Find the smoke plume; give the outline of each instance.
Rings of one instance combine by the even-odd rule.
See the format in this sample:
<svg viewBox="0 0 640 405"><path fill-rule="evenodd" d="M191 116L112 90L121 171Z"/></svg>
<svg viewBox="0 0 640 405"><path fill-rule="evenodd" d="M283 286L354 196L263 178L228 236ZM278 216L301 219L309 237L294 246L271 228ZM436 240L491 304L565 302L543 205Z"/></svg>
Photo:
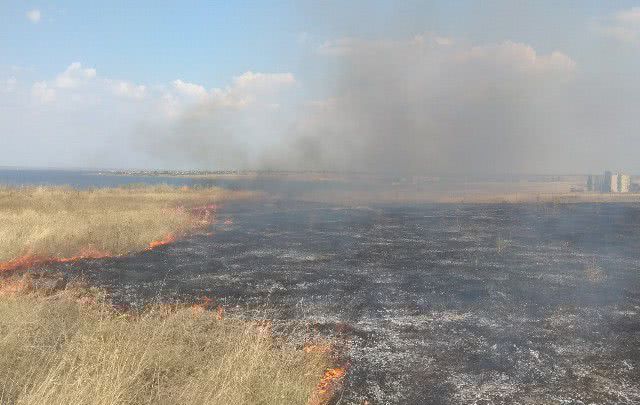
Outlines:
<svg viewBox="0 0 640 405"><path fill-rule="evenodd" d="M397 41L344 39L325 43L317 51L318 57L329 58L333 67L326 75L326 85L335 96L287 107L288 118L268 119L285 113L264 112L266 102L253 104L250 110L230 110L216 102L209 101L184 112L171 129L154 132L156 152L178 154L201 165L234 168L361 171L391 173L435 174L444 173L493 173L535 170L555 134L540 125L540 121L557 114L559 89L570 83L575 67L572 59L558 51L542 56L529 46L511 42L482 46L476 46L433 35L422 35Z"/></svg>

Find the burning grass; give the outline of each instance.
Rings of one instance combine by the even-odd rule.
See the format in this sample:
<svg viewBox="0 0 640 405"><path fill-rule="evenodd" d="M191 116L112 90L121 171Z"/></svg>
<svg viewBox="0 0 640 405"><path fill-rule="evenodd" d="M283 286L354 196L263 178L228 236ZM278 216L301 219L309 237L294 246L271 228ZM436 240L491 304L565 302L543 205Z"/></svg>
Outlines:
<svg viewBox="0 0 640 405"><path fill-rule="evenodd" d="M80 258L96 258L129 253L159 246L196 229L205 226L212 220L216 203L253 196L250 192L230 191L217 188L179 188L167 186L141 186L137 187L82 190L60 187L0 188L0 271L21 267L44 261L65 261Z"/></svg>
<svg viewBox="0 0 640 405"><path fill-rule="evenodd" d="M98 291L88 294L86 289L68 288L46 296L41 290L33 291L30 279L23 278L8 282L4 280L0 288L0 404L178 404L297 404L320 403L327 398L326 390L334 376L326 373L341 374L342 370L328 369L328 354L324 351L301 350L286 342L276 343L268 328L261 324L223 318L218 311L197 310L182 306L154 306L141 313L133 314L115 312Z"/></svg>

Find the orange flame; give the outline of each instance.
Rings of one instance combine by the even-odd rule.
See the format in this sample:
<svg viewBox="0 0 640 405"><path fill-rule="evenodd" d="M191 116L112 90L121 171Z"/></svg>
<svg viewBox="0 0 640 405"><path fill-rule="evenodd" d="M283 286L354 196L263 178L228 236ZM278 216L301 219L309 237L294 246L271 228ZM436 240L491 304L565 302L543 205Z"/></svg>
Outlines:
<svg viewBox="0 0 640 405"><path fill-rule="evenodd" d="M0 263L0 272L8 271L16 269L24 268L33 266L38 262L37 258L31 255L25 255L15 259Z"/></svg>
<svg viewBox="0 0 640 405"><path fill-rule="evenodd" d="M4 272L14 270L18 270L33 267L39 265L54 263L64 263L76 261L84 259L97 259L112 256L109 252L103 251L92 247L88 247L80 250L79 254L74 256L62 258L37 256L29 253L15 259L0 263L0 272Z"/></svg>
<svg viewBox="0 0 640 405"><path fill-rule="evenodd" d="M88 247L80 250L78 254L74 256L62 258L38 256L31 253L27 253L20 257L3 262L0 262L0 273L15 270L20 270L44 264L55 263L64 263L76 261L84 259L96 259L115 256L109 252L99 250L92 247ZM217 204L209 204L204 206L192 208L192 213L196 215L196 228L203 226L209 225L213 222L217 208ZM163 239L150 242L145 250L151 250L155 248L169 244L177 240L177 236L169 232ZM177 209L185 209L181 207Z"/></svg>
<svg viewBox="0 0 640 405"><path fill-rule="evenodd" d="M73 256L60 258L56 257L48 257L40 256L29 253L17 258L4 262L0 262L0 273L8 271L25 269L40 265L56 263L66 263L86 259L99 259L109 257L118 256L106 251L100 250L90 246L81 249L78 254ZM169 234L162 239L150 242L146 250L150 250L173 242L177 239L173 234Z"/></svg>
<svg viewBox="0 0 640 405"><path fill-rule="evenodd" d="M17 258L4 262L0 262L0 273L15 270L27 269L35 266L48 264L73 262L85 259L100 259L110 257L119 256L106 251L101 250L91 246L80 249L78 254L68 257L50 257L40 256L29 253ZM160 246L166 245L175 241L176 237L172 234L168 234L163 239L150 242L145 250L150 250Z"/></svg>
<svg viewBox="0 0 640 405"><path fill-rule="evenodd" d="M346 366L344 367L336 367L325 370L323 377L317 385L313 394L308 403L308 405L321 405L326 404L330 401L334 394L340 387L345 376L346 376L347 370Z"/></svg>
<svg viewBox="0 0 640 405"><path fill-rule="evenodd" d="M157 247L166 245L171 243L175 241L177 239L176 238L173 234L169 233L162 239L150 242L146 250L151 250Z"/></svg>

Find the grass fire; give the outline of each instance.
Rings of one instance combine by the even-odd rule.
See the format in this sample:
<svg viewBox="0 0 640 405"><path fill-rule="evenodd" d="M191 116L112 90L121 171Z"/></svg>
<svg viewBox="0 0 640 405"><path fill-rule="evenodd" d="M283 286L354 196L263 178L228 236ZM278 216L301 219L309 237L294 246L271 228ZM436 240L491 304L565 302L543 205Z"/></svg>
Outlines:
<svg viewBox="0 0 640 405"><path fill-rule="evenodd" d="M184 405L581 405L640 404L640 64L640 1L507 0L89 1L0 1L0 404Z"/></svg>
<svg viewBox="0 0 640 405"><path fill-rule="evenodd" d="M106 301L103 293L75 282L60 290L45 292L34 288L34 282L27 277L1 280L0 290L0 404L176 404L180 403L221 404L303 404L319 395L326 397L327 375L324 371L331 363L326 353L303 351L290 342L276 339L260 324L223 318L218 311L195 311L184 305L153 305L140 312L118 312ZM319 380L322 392L316 393Z"/></svg>
<svg viewBox="0 0 640 405"><path fill-rule="evenodd" d="M67 262L81 259L117 256L165 245L184 235L206 228L214 218L216 205L227 201L251 198L252 193L211 188L190 189L165 186L143 186L123 188L84 190L75 190L71 188L47 187L0 188L0 272L48 262Z"/></svg>

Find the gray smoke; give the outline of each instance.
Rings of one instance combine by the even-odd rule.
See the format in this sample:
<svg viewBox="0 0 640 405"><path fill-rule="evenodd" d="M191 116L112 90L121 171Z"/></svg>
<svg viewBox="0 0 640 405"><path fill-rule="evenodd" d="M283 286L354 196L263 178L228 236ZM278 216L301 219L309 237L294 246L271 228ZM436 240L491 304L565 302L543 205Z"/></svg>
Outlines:
<svg viewBox="0 0 640 405"><path fill-rule="evenodd" d="M290 132L283 149L269 164L275 167L289 164L292 168L332 169L393 173L494 173L533 170L538 163L534 157L544 156L546 144L553 133L543 133L537 123L541 119L555 115L554 109L561 100L554 100L554 90L565 85L571 76L574 65L564 54L538 55L528 46L509 42L488 47L476 47L433 36L419 36L405 41L368 41L346 40L325 44L320 51L328 56L338 59L339 69L335 77L336 97L317 104L305 112Z"/></svg>
<svg viewBox="0 0 640 405"><path fill-rule="evenodd" d="M169 126L160 127L146 126L142 131L145 147L152 154L187 167L263 169L364 171L381 173L444 174L539 172L563 168L557 151L572 147L578 139L565 136L571 124L569 93L574 90L575 62L560 51L542 55L526 44L507 42L488 45L476 45L428 34L402 40L369 40L343 39L325 43L317 51L317 57L327 59L329 67L325 73L325 88L334 96L286 108L265 111L266 102L245 110L227 109L218 102L203 103L183 113L180 118Z"/></svg>

